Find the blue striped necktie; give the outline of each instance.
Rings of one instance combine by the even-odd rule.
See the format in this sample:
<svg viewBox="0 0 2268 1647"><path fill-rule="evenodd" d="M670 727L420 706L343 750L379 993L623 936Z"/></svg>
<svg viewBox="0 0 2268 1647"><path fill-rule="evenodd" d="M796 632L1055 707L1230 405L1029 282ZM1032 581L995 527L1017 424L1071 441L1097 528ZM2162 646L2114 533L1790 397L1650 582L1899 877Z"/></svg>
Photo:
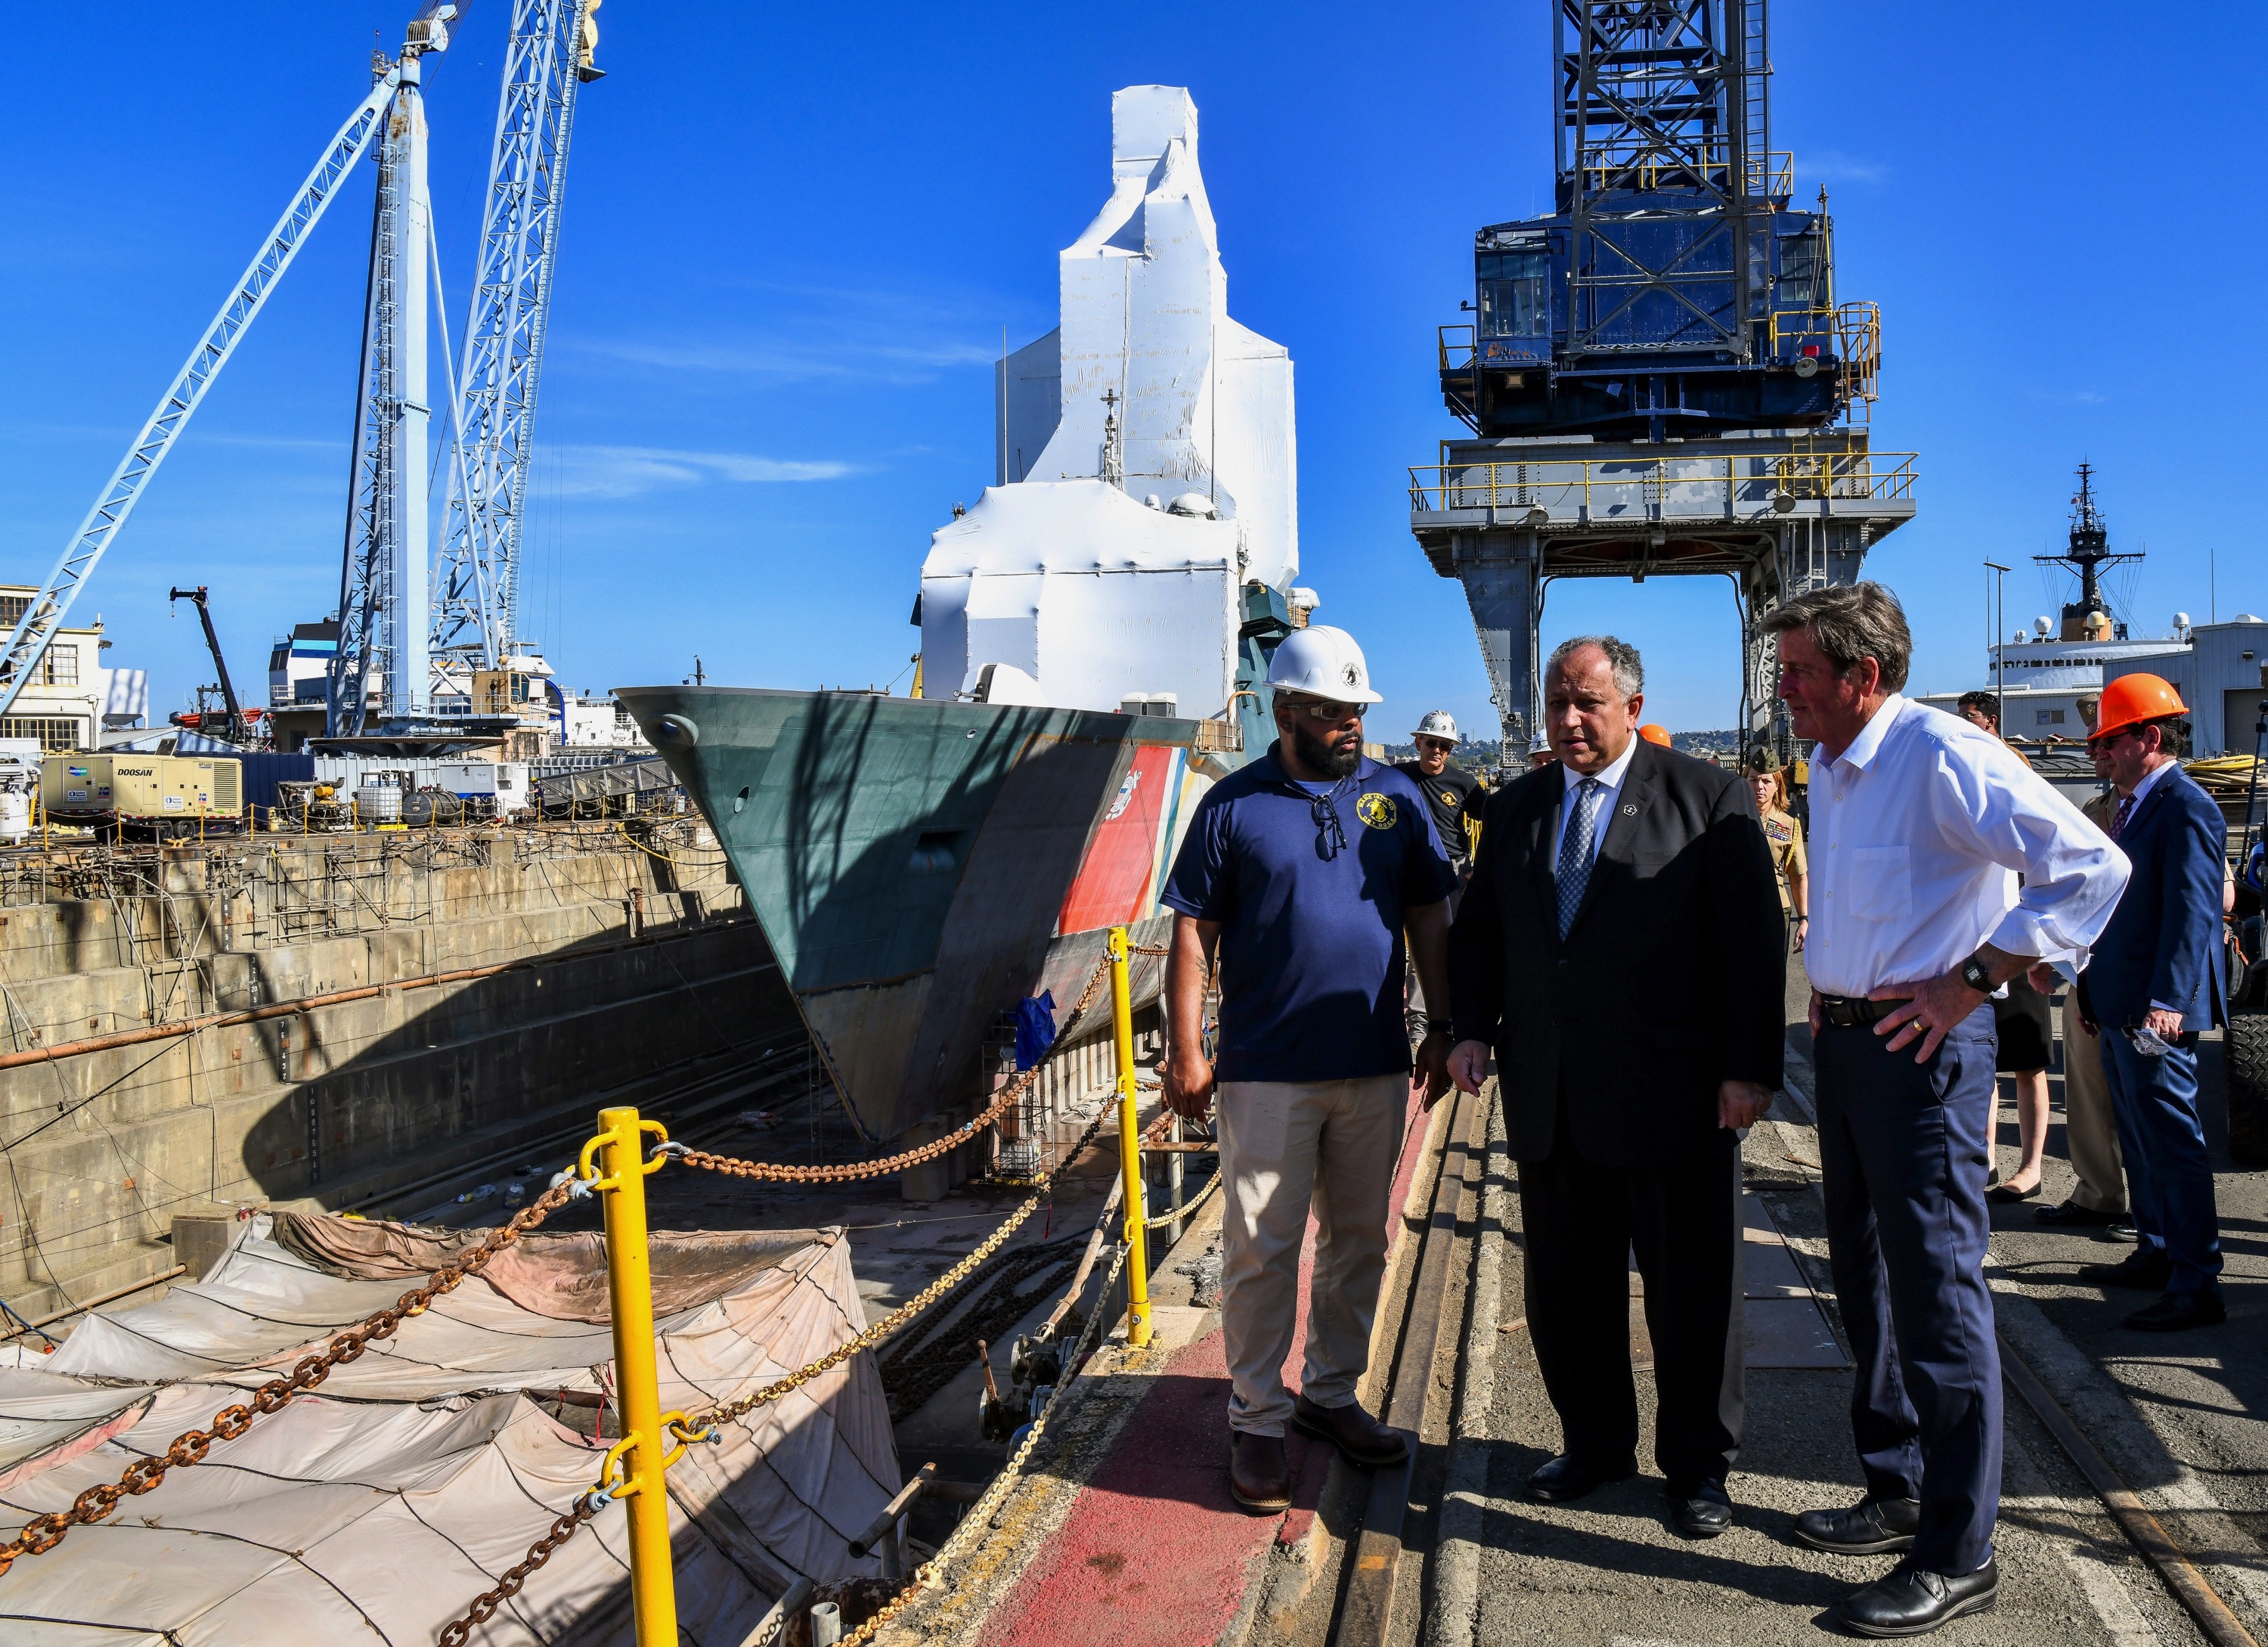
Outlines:
<svg viewBox="0 0 2268 1647"><path fill-rule="evenodd" d="M1593 865L1597 809L1604 793L1604 786L1596 779L1585 777L1567 801L1572 811L1563 835L1557 869L1559 935L1564 940L1572 929Z"/></svg>

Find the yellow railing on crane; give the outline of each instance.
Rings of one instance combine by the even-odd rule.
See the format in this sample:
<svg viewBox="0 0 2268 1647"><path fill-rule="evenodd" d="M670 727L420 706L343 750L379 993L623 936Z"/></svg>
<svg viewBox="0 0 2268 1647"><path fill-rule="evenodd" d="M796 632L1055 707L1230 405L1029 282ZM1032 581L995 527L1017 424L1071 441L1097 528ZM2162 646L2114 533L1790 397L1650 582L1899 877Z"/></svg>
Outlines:
<svg viewBox="0 0 2268 1647"><path fill-rule="evenodd" d="M1873 452L1858 444L1829 442L1779 453L1734 454L1685 452L1675 454L1520 462L1449 462L1409 469L1412 509L1428 513L1483 509L1522 512L1537 523L1628 518L1736 518L1784 510L1788 501L1910 501L1917 477L1915 452Z"/></svg>

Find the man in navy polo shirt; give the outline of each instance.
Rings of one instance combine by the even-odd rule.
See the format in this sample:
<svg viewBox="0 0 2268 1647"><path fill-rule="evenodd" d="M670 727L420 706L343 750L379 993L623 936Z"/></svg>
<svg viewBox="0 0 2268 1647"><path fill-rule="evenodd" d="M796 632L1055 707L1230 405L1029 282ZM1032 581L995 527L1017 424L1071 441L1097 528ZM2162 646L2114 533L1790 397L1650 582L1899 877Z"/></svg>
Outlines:
<svg viewBox="0 0 2268 1647"><path fill-rule="evenodd" d="M1217 1076L1224 1208L1223 1337L1232 1381L1230 1477L1233 1496L1254 1511L1282 1510L1290 1500L1283 1435L1287 1422L1365 1466L1397 1462L1406 1452L1403 1437L1362 1410L1356 1399L1384 1272L1391 1188L1400 1152L1412 1062L1404 1017L1405 934L1425 999L1446 1002L1447 900L1456 883L1422 793L1407 776L1361 755L1364 706L1377 702L1359 647L1344 631L1313 625L1287 637L1274 654L1268 678L1278 739L1265 754L1212 787L1197 811L1161 900L1178 912L1167 982L1170 1050L1164 1075L1166 1099L1183 1117L1203 1115ZM1311 1206L1318 1226L1300 1397L1289 1398L1281 1376L1293 1340L1300 1256ZM1214 951L1221 967L1218 1068L1204 1056L1202 1009ZM1449 1039L1445 1019L1419 1049L1429 1102L1443 1089Z"/></svg>

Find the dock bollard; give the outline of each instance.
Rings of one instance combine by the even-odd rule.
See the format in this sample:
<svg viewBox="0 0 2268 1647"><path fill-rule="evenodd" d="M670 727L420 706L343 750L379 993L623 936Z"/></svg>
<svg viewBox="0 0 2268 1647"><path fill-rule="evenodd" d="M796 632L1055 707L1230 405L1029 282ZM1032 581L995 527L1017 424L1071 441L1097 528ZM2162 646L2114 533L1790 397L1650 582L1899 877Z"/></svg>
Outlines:
<svg viewBox="0 0 2268 1647"><path fill-rule="evenodd" d="M673 1647L679 1641L664 1473L670 1450L659 1408L644 1178L668 1158L644 1159L644 1134L662 1130L657 1122L643 1122L634 1106L601 1110L600 1134L585 1149L586 1158L595 1151L599 1175L590 1187L602 1197L610 1304L623 1437L607 1460L610 1475L618 1456L625 1472L613 1496L622 1500L628 1515L634 1618L639 1647Z"/></svg>
<svg viewBox="0 0 2268 1647"><path fill-rule="evenodd" d="M1108 940L1117 1071L1118 1112L1127 1246L1128 1347L1145 1347L1152 1335L1147 1292L1146 1232L1130 1005L1129 934L1123 926L1111 928Z"/></svg>

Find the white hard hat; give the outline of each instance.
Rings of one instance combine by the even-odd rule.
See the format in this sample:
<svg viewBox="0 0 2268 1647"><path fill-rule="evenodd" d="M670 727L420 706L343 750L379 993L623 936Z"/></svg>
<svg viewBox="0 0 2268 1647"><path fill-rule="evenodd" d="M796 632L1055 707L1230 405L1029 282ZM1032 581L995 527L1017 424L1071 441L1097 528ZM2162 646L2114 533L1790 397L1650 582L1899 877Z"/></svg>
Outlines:
<svg viewBox="0 0 2268 1647"><path fill-rule="evenodd" d="M1265 683L1272 689L1297 691L1328 700L1371 704L1381 701L1381 695L1372 691L1364 654L1350 634L1333 626L1311 624L1284 638L1274 652Z"/></svg>
<svg viewBox="0 0 2268 1647"><path fill-rule="evenodd" d="M1425 714L1412 735L1413 738L1422 736L1445 740L1454 744L1462 741L1458 728L1452 714L1445 710L1435 710Z"/></svg>

